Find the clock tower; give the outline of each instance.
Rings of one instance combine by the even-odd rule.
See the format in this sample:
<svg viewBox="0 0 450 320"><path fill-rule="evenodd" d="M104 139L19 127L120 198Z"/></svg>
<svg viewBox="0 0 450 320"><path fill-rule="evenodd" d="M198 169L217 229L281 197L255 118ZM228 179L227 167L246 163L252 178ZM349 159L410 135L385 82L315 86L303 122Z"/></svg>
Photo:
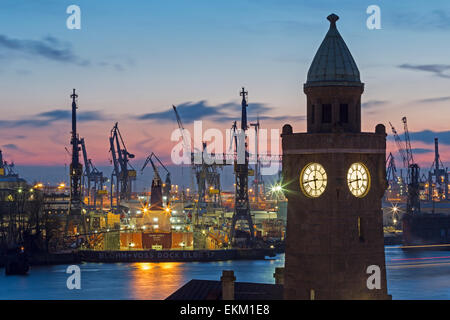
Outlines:
<svg viewBox="0 0 450 320"><path fill-rule="evenodd" d="M285 299L389 299L387 292L381 201L386 188L385 169L386 134L384 125L378 124L373 132L361 132L361 96L364 90L356 63L336 27L338 16L332 13L328 18L330 27L311 64L304 87L307 98L307 133L293 133L289 123L283 127L282 137L284 186L288 204L284 291Z"/></svg>

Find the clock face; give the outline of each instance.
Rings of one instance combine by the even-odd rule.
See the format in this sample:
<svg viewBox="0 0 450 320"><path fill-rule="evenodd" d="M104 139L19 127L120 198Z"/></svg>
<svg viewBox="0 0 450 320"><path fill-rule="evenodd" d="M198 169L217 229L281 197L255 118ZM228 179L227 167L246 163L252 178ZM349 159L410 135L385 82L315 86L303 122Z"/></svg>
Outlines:
<svg viewBox="0 0 450 320"><path fill-rule="evenodd" d="M368 193L370 186L370 176L369 172L367 168L364 164L360 163L353 163L350 167L348 171L347 177L347 181L350 192L356 197L362 198Z"/></svg>
<svg viewBox="0 0 450 320"><path fill-rule="evenodd" d="M314 198L319 197L325 190L327 183L327 175L325 170L321 164L315 163L310 163L305 166L302 171L300 175L300 185L301 189L306 196Z"/></svg>

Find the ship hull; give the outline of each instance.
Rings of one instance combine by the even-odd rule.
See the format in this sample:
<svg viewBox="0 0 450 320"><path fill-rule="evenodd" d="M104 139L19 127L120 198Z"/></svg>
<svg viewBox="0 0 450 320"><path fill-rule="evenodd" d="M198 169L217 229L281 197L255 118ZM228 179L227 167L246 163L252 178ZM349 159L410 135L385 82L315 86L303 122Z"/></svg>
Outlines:
<svg viewBox="0 0 450 320"><path fill-rule="evenodd" d="M124 251L80 251L79 254L82 261L89 262L101 262L105 263L128 262L203 262L214 261L237 260L258 260L265 259L266 256L274 256L275 254L273 250L261 249L231 249L227 250L146 250Z"/></svg>
<svg viewBox="0 0 450 320"><path fill-rule="evenodd" d="M450 250L450 215L441 213L421 213L419 214L405 214L402 220L403 226L403 244L406 246L435 246L436 249Z"/></svg>

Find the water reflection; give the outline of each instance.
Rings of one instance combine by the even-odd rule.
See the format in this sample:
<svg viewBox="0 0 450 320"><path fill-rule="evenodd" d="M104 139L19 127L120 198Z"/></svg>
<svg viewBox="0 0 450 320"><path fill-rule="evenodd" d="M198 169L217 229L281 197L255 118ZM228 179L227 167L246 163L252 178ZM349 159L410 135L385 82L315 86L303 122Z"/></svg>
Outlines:
<svg viewBox="0 0 450 320"><path fill-rule="evenodd" d="M268 283L274 283L273 274L275 267L280 267L284 265L284 255L279 255L274 259L268 260L178 263L86 263L80 264L82 274L81 282L82 290L68 290L66 284L68 275L65 271L68 265L32 267L28 276L4 276L4 269L0 269L0 299L164 299L192 279L219 280L223 270L234 270L238 281ZM450 255L448 251L405 251L397 247L389 246L385 248L387 269L388 291L395 299L450 299Z"/></svg>
<svg viewBox="0 0 450 320"><path fill-rule="evenodd" d="M169 262L165 263L134 263L130 265L130 270L132 279L129 284L130 288L130 299L161 299L168 296L176 290L183 283L186 276L183 273L181 267L182 263Z"/></svg>

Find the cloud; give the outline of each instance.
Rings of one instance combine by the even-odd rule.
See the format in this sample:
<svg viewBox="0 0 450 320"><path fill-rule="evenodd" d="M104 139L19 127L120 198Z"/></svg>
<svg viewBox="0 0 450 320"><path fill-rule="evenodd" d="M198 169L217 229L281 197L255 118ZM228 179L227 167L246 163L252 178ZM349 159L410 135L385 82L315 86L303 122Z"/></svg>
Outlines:
<svg viewBox="0 0 450 320"><path fill-rule="evenodd" d="M446 31L450 29L450 13L446 11L442 10L434 10L429 12L408 12L410 13L403 12L394 16L394 19L390 20L393 21L395 25L405 27L409 29L413 28L423 30L437 29Z"/></svg>
<svg viewBox="0 0 450 320"><path fill-rule="evenodd" d="M410 139L416 141L424 142L425 143L430 144L434 143L434 138L438 138L439 139L439 143L446 144L450 145L450 131L446 131L436 132L429 130L422 130L424 131L414 132L410 132Z"/></svg>
<svg viewBox="0 0 450 320"><path fill-rule="evenodd" d="M389 101L377 100L370 100L366 102L361 104L361 107L365 109L373 108L374 107L387 104L388 102Z"/></svg>
<svg viewBox="0 0 450 320"><path fill-rule="evenodd" d="M19 147L18 145L14 144L4 144L6 145L2 145L1 147L6 149L12 152L13 150L15 153L19 153L23 155L29 156L33 156L36 155L32 152L27 151Z"/></svg>
<svg viewBox="0 0 450 320"><path fill-rule="evenodd" d="M417 100L414 102L421 103L432 103L439 102L448 101L450 100L450 96L446 96L442 97L430 98Z"/></svg>
<svg viewBox="0 0 450 320"><path fill-rule="evenodd" d="M52 36L47 36L40 40L18 39L11 38L5 35L0 35L0 56L2 59L9 58L14 54L33 59L38 57L53 61L72 64L84 67L96 65L95 66L112 68L118 71L124 71L125 67L120 62L111 62L105 61L93 62L88 59L82 58L75 53L70 43L64 42ZM16 72L23 75L30 74L29 70L20 69ZM130 66L132 60L128 58L123 58L126 64ZM117 60L114 57L113 60Z"/></svg>
<svg viewBox="0 0 450 320"><path fill-rule="evenodd" d="M367 114L375 114L379 112L379 111L378 107L381 106L385 105L389 103L388 101L380 100L370 100L361 104L362 109L364 109Z"/></svg>
<svg viewBox="0 0 450 320"><path fill-rule="evenodd" d="M186 102L178 105L177 110L183 122L191 122L197 120L209 118L218 116L223 114L223 111L213 106L207 105L205 100L197 102ZM168 121L172 121L176 120L174 112L172 108L168 108L168 110L160 112L150 113L145 114L137 117L140 120L153 120Z"/></svg>
<svg viewBox="0 0 450 320"><path fill-rule="evenodd" d="M215 105L210 105L204 100L197 102L185 102L177 106L177 110L184 124L199 120L208 120L222 122L239 120L241 116L241 104L236 102L231 102ZM254 102L256 103L249 103L247 108L248 118L254 118L259 117L260 120L305 120L305 116L298 116L298 117L286 115L280 116L271 116L264 114L274 109L263 103ZM153 120L167 122L177 121L173 109L169 108L165 111L144 114L136 117L139 120Z"/></svg>
<svg viewBox="0 0 450 320"><path fill-rule="evenodd" d="M419 148L412 148L413 155L414 154L423 154L435 151L433 149Z"/></svg>
<svg viewBox="0 0 450 320"><path fill-rule="evenodd" d="M416 71L422 71L431 73L438 77L450 79L450 74L445 73L446 71L450 71L450 65L444 64L433 64L419 65L403 64L398 66L399 68L408 69Z"/></svg>
<svg viewBox="0 0 450 320"><path fill-rule="evenodd" d="M57 121L69 121L71 118L71 111L67 110L57 109L55 110L49 111L37 114L27 119L19 120L0 120L0 126L11 128L24 126L35 127L42 127L47 126ZM109 120L102 112L98 111L86 111L84 112L79 112L78 116L78 120L82 122L93 121L98 121Z"/></svg>
<svg viewBox="0 0 450 320"><path fill-rule="evenodd" d="M75 64L81 66L86 66L90 65L90 61L86 59L82 59L74 53L70 45L64 43L53 37L49 36L41 40L16 39L8 37L4 35L0 35L0 49L25 55L29 57L41 57L50 60Z"/></svg>
<svg viewBox="0 0 450 320"><path fill-rule="evenodd" d="M17 150L19 149L17 145L13 144L6 144L1 146L4 147L2 148Z"/></svg>

